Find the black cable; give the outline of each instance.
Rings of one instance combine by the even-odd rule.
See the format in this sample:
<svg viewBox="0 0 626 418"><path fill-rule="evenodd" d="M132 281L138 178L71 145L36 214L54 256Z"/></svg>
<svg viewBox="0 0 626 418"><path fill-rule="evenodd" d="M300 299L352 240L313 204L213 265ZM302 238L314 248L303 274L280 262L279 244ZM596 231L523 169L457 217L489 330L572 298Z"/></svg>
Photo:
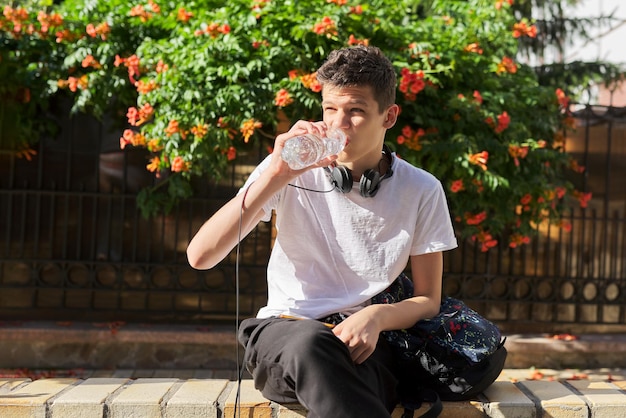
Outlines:
<svg viewBox="0 0 626 418"><path fill-rule="evenodd" d="M240 356L238 339L239 331L240 301L239 295L240 291L239 267L240 261L240 247L242 236L243 213L245 206L245 201L250 185L244 192L240 209L239 223L238 228L238 238L236 248L236 262L235 266L236 294L235 334L236 338L236 369L238 378L236 396L233 417L240 418L241 407L239 408L242 378L244 369L240 363ZM323 191L310 189L292 184L288 184L289 186L308 191L320 193L328 193L334 191L334 187L333 189Z"/></svg>
<svg viewBox="0 0 626 418"><path fill-rule="evenodd" d="M335 188L328 190L316 190L307 188L300 186L294 185L289 183L288 186L289 186L307 191L319 193L329 193L335 190L333 189Z"/></svg>
<svg viewBox="0 0 626 418"><path fill-rule="evenodd" d="M239 266L240 262L240 247L242 236L243 213L245 205L245 201L250 185L244 192L241 205L238 228L238 237L236 249L236 263L235 267L236 291L235 339L236 345L236 369L238 377L235 403L233 417L238 418L240 417L240 408L238 407L240 402L241 384L243 371L243 367L240 363L240 357L238 337L239 333L240 300L239 294L240 292Z"/></svg>

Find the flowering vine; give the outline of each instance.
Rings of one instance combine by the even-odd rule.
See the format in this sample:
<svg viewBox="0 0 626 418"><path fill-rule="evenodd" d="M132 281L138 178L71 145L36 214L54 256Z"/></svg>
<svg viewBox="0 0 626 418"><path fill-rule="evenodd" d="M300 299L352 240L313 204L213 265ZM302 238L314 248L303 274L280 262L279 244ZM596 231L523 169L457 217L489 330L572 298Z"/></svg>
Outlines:
<svg viewBox="0 0 626 418"><path fill-rule="evenodd" d="M0 22L0 33L21 52L41 41L47 49L31 55L46 58L48 62L21 63L12 68L41 70L15 82L10 71L5 72L11 104L36 114L36 104L57 93L72 97L76 110L112 115L120 122L119 143L122 150L133 147L146 149L145 169L155 174L157 186L140 195L145 214L171 208L176 201L193 195L192 178L218 178L226 172L229 162L238 162L271 147L279 125L301 119L318 120L321 116L319 103L321 87L314 73L331 49L361 45L378 45L391 59L398 75L396 100L401 110L395 125L388 133L387 143L399 157L436 175L446 188L458 232L485 251L499 245L515 248L528 244L544 222L567 231L572 227L563 214L588 207L593 197L588 190L576 190L568 178L584 174L585 167L565 152L564 144L574 125L566 86L557 89L540 86L532 71L524 63L516 61L518 40L540 35L534 22L516 17L512 0L469 0L456 4L455 14L444 2L436 2L422 15L405 13L414 6L410 0L391 1L383 7L350 3L345 0L282 2L266 0L233 0L218 8L201 7L195 2L180 4L155 0L100 2L97 8L88 8L83 0L65 0L60 6L37 12L21 7L5 6ZM27 142L15 148L16 155L33 159L37 156ZM2 51L0 67L18 58Z"/></svg>

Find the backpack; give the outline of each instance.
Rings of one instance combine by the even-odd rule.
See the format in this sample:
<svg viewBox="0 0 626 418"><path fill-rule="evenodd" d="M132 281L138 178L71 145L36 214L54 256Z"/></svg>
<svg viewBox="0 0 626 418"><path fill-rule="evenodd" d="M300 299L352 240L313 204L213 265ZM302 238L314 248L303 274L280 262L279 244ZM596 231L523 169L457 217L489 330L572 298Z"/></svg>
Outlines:
<svg viewBox="0 0 626 418"><path fill-rule="evenodd" d="M432 407L421 417L437 417L442 411L442 400L454 401L471 399L483 391L495 381L503 369L507 353L504 344L505 340L497 326L457 299L443 296L439 314L432 318L418 321L413 327L404 330L384 331L382 335L393 349L399 361L400 377L400 396L405 410L402 418L410 418L423 402L429 402ZM372 303L393 303L413 296L413 282L403 273L390 287L372 299Z"/></svg>

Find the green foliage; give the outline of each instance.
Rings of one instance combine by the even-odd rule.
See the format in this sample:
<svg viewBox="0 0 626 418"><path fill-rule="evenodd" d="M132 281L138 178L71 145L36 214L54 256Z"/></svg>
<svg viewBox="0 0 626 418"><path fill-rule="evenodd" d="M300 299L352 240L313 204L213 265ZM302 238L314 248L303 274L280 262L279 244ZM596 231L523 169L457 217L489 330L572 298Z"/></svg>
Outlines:
<svg viewBox="0 0 626 418"><path fill-rule="evenodd" d="M533 22L537 28L538 37L520 37L520 55L535 62L534 68L542 85L566 88L567 93L579 101L592 85L610 85L623 77L623 68L619 65L607 62L596 61L573 61L562 58L577 52L576 47L580 48L580 44L594 40L593 29L599 29L603 32L607 33L623 24L623 19L614 16L614 12L607 15L576 17L571 16L572 11L583 2L580 0L518 0L512 5L517 20L536 18Z"/></svg>
<svg viewBox="0 0 626 418"><path fill-rule="evenodd" d="M191 180L198 177L219 178L228 166L262 143L271 149L280 119L320 119L319 91L313 75L330 50L360 43L378 46L391 58L399 74L398 102L402 110L398 123L388 134L388 144L404 159L435 174L444 183L459 232L476 240L484 251L501 239L515 246L525 243L543 222L560 223L570 200L584 202L585 196L575 191L567 180L570 167L576 166L562 148L562 136L568 122L567 99L555 86L544 87L532 68L515 62L519 37L533 37L531 21L518 22L509 1L375 0L365 3L317 0L148 1L130 4L126 1L67 0L53 9L64 17L56 36L12 34L12 24L5 18L0 29L3 42L14 44L0 65L12 62L49 69L36 78L44 84L25 84L35 71L20 72L14 86L26 86L43 98L64 91L74 96L75 109L99 115L109 113L128 126L120 140L122 146L147 147L153 155L146 168L163 178L156 188L143 190L138 199L145 214L168 208L192 194ZM21 49L43 54L39 56L22 56ZM29 20L35 22L36 11L30 11ZM32 42L46 42L35 49Z"/></svg>

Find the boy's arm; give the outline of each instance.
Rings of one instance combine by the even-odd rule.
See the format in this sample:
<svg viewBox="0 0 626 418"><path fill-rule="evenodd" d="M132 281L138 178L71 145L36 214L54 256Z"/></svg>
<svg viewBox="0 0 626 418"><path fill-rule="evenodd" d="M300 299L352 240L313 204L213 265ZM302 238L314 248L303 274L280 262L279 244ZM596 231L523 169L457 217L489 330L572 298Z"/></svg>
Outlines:
<svg viewBox="0 0 626 418"><path fill-rule="evenodd" d="M314 167L327 166L335 160L337 156L328 157L314 165L301 170L291 170L280 156L284 143L288 138L305 133L323 134L325 128L319 124L306 121L298 121L288 132L277 136L271 161L269 165L249 187L244 193L240 193L228 202L209 219L205 222L190 242L187 249L187 255L190 265L197 269L209 269L213 267L228 255L237 244L239 240L247 236L263 217L263 206L272 196L303 172Z"/></svg>

